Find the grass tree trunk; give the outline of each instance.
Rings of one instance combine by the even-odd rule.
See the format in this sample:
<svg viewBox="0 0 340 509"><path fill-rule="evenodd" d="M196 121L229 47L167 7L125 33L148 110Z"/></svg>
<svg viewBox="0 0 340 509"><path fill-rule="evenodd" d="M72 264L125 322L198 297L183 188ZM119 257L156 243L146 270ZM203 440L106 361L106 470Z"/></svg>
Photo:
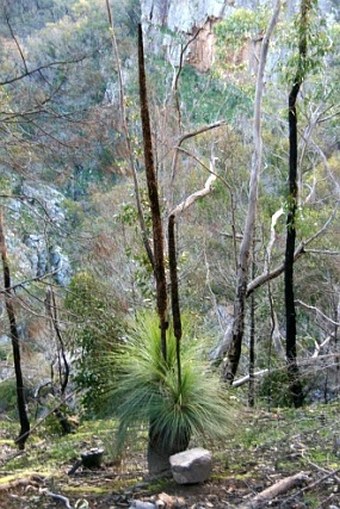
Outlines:
<svg viewBox="0 0 340 509"><path fill-rule="evenodd" d="M249 193L248 206L242 241L241 243L238 264L236 290L236 295L234 305L234 318L232 339L228 353L227 361L223 368L223 378L231 384L233 383L238 367L240 358L245 326L245 307L250 259L250 253L254 231L258 198L258 193L259 177L262 160L261 114L262 99L264 83L264 74L268 51L270 38L277 22L280 10L280 0L278 0L272 17L262 43L256 87L254 114L253 133L254 148L249 186Z"/></svg>
<svg viewBox="0 0 340 509"><path fill-rule="evenodd" d="M10 331L13 353L16 382L17 402L20 425L20 432L16 442L20 450L23 450L30 431L30 425L26 409L25 391L21 366L20 344L15 312L12 299L11 281L10 268L7 254L6 243L3 224L3 213L0 209L0 249L2 261L5 293L5 301L6 309L10 325Z"/></svg>
<svg viewBox="0 0 340 509"><path fill-rule="evenodd" d="M293 271L296 236L296 217L298 198L297 166L298 152L298 125L296 104L298 95L304 78L305 66L307 54L307 34L309 19L309 14L312 7L312 0L301 0L299 32L298 63L298 69L289 95L288 108L289 134L289 182L288 211L286 223L286 231L285 268L284 272L285 290L286 326L286 354L288 373L290 384L289 388L294 406L299 408L303 403L303 392L297 363L296 340L296 315L294 297L294 275Z"/></svg>

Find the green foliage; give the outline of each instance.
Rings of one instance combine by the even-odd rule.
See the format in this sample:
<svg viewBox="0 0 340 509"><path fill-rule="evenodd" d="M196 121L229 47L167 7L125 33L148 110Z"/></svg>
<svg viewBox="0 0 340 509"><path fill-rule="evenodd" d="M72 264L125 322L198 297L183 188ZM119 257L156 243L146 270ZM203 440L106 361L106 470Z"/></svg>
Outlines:
<svg viewBox="0 0 340 509"><path fill-rule="evenodd" d="M80 226L84 219L84 213L83 209L82 204L73 200L69 198L65 198L63 202L63 207L66 211L66 216L72 228L75 228Z"/></svg>
<svg viewBox="0 0 340 509"><path fill-rule="evenodd" d="M211 75L204 75L198 72L193 67L185 66L181 75L180 92L180 96L184 111L194 124L210 123L222 117L228 120L232 120L242 112L247 115L250 115L252 107L251 100L240 88Z"/></svg>
<svg viewBox="0 0 340 509"><path fill-rule="evenodd" d="M111 396L111 403L115 408L116 414L120 420L120 429L118 435L118 442L122 446L126 437L126 432L137 428L140 423L147 425L152 421L154 433L162 437L164 443L170 446L182 438L198 434L204 438L224 438L227 427L230 426L232 413L226 392L221 386L219 378L202 359L203 354L201 345L192 333L193 327L188 320L184 321L181 357L182 369L182 381L180 387L178 383L176 357L176 341L171 326L168 332L167 347L167 359L165 363L161 350L158 319L152 314L141 314L128 332L128 340L114 356L119 371L117 373L116 387Z"/></svg>
<svg viewBox="0 0 340 509"><path fill-rule="evenodd" d="M247 49L247 45L265 31L268 21L268 10L260 6L257 10L252 10L245 8L241 8L237 9L229 16L215 25L214 30L216 38L216 68L219 74L223 74L224 72L243 71L245 68L245 62L242 53L243 50Z"/></svg>
<svg viewBox="0 0 340 509"><path fill-rule="evenodd" d="M291 395L289 391L289 383L287 371L286 369L277 369L265 375L262 380L259 389L259 397L265 401L269 402L270 406L275 407L288 407L292 406Z"/></svg>
<svg viewBox="0 0 340 509"><path fill-rule="evenodd" d="M320 72L325 64L325 57L329 54L332 49L333 43L331 37L331 33L327 25L326 19L322 17L317 8L317 1L311 1L311 7L305 20L302 19L300 14L296 15L294 19L289 23L282 27L282 37L281 44L289 49L288 58L284 59L280 65L285 82L291 84L296 80L301 82L305 80L307 76ZM305 45L306 54L304 54L304 47L303 40L305 41Z"/></svg>
<svg viewBox="0 0 340 509"><path fill-rule="evenodd" d="M216 24L215 29L215 34L217 37L217 44L218 48L228 45L232 45L234 48L239 47L248 39L250 39L257 35L266 28L268 17L267 11L263 7L256 10L252 10L245 8L239 8L232 12L232 14L222 21Z"/></svg>
<svg viewBox="0 0 340 509"><path fill-rule="evenodd" d="M6 347L0 346L0 361L4 361L7 360L9 353L8 354L8 349Z"/></svg>
<svg viewBox="0 0 340 509"><path fill-rule="evenodd" d="M15 379L9 378L0 382L0 414L5 412L8 417L18 419L17 402L17 394L16 383ZM24 380L25 391L25 395L26 399L32 396L32 385L28 379Z"/></svg>
<svg viewBox="0 0 340 509"><path fill-rule="evenodd" d="M269 407L292 407L292 401L289 389L290 382L286 366L278 366L275 370L275 367L271 372L266 374L261 381L258 394L262 400L268 403ZM300 381L305 391L308 381L305 372L300 378Z"/></svg>
<svg viewBox="0 0 340 509"><path fill-rule="evenodd" d="M17 403L16 384L14 379L8 379L0 382L0 412L5 412L9 414L16 414Z"/></svg>
<svg viewBox="0 0 340 509"><path fill-rule="evenodd" d="M119 310L117 304L111 301L102 282L98 281L90 272L80 272L74 276L70 284L69 291L65 300L65 308L72 313L74 322L71 331L73 338L73 348L77 357L75 381L77 387L82 390L82 402L89 414L99 416L106 414L102 406L102 398L111 382L115 366L113 357L109 355L119 340Z"/></svg>

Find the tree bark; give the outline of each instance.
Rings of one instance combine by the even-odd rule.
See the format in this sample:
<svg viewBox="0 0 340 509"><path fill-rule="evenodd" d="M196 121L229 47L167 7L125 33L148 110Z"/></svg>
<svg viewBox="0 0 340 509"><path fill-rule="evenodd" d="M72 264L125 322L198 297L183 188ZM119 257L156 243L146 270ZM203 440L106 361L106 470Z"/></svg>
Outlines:
<svg viewBox="0 0 340 509"><path fill-rule="evenodd" d="M250 332L249 355L249 374L248 397L248 405L253 408L255 404L255 379L254 375L255 367L255 353L256 333L255 310L255 296L256 295L252 294L250 300L251 300L250 319ZM254 280L255 274L255 240L253 237L252 256L252 277Z"/></svg>
<svg viewBox="0 0 340 509"><path fill-rule="evenodd" d="M148 470L151 475L165 474L170 471L169 457L172 455L185 450L188 446L190 441L190 434L186 434L179 432L177 439L173 443L165 442L164 437L158 433L155 432L154 427L150 422L149 428L148 449L147 454Z"/></svg>
<svg viewBox="0 0 340 509"><path fill-rule="evenodd" d="M308 16L311 9L311 0L301 0L300 15L300 26L299 24L300 35L298 53L299 60L297 72L289 95L288 104L289 140L289 184L288 211L286 223L286 242L284 275L285 291L286 327L286 357L289 380L290 384L289 388L294 406L298 407L302 406L304 398L302 386L299 376L299 371L297 363L296 340L297 331L296 328L296 314L294 296L294 259L296 236L296 216L298 200L297 163L298 156L297 119L297 111L296 109L297 97L304 78L304 65L307 53L307 38Z"/></svg>
<svg viewBox="0 0 340 509"><path fill-rule="evenodd" d="M30 430L30 425L26 409L25 390L21 366L21 361L19 335L16 320L15 312L12 299L11 280L10 269L7 252L3 223L3 211L0 209L0 249L2 261L5 293L5 301L6 309L10 325L10 333L12 344L16 382L17 402L20 425L20 432L18 437L15 441L21 451L25 448L25 443L28 438Z"/></svg>
<svg viewBox="0 0 340 509"><path fill-rule="evenodd" d="M166 331L168 327L167 314L167 289L164 260L163 242L163 232L160 206L158 192L158 184L156 175L153 155L152 140L148 103L146 82L144 56L143 37L141 24L138 25L138 55L139 81L140 101L142 125L145 166L149 199L152 218L153 242L154 268L154 274L156 282L156 287L157 309L160 321L161 337L161 345L164 359L166 360Z"/></svg>
<svg viewBox="0 0 340 509"><path fill-rule="evenodd" d="M259 177L262 161L261 113L262 99L264 84L264 74L268 51L270 38L277 22L280 10L280 0L277 0L275 9L262 43L258 74L257 76L253 130L254 149L249 186L249 199L243 237L241 242L237 273L236 294L234 305L234 312L233 335L228 354L227 361L223 368L223 377L228 383L232 384L236 374L241 354L242 342L244 334L245 320L245 304L247 293L247 288L250 252L253 236L256 217L256 213L258 198L258 193Z"/></svg>

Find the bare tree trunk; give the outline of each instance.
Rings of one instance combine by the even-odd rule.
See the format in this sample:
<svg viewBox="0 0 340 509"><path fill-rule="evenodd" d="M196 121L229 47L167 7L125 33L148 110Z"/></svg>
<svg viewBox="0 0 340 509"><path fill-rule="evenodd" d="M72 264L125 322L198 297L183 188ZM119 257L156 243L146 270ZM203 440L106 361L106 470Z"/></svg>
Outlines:
<svg viewBox="0 0 340 509"><path fill-rule="evenodd" d="M230 347L228 353L227 361L223 369L223 377L228 383L232 384L236 374L241 354L241 350L245 324L245 304L247 293L247 287L249 267L250 250L253 237L258 197L258 191L259 177L262 160L261 114L262 99L264 83L264 73L268 51L270 38L277 22L280 10L280 0L277 0L276 6L268 28L263 40L262 45L256 87L254 119L253 132L254 148L249 186L249 197L248 208L240 250L238 265L236 289L236 296L234 304L234 312L233 335Z"/></svg>
<svg viewBox="0 0 340 509"><path fill-rule="evenodd" d="M50 286L47 291L45 300L46 310L51 320L51 323L56 335L57 341L58 370L59 378L60 392L63 397L64 395L69 381L70 369L69 364L67 360L64 340L60 329L59 322L58 312L54 290L52 286Z"/></svg>
<svg viewBox="0 0 340 509"><path fill-rule="evenodd" d="M296 236L296 215L298 199L297 166L298 150L297 127L297 117L296 104L299 91L304 78L304 65L307 54L307 38L308 16L312 6L311 0L301 0L299 29L300 35L298 53L299 59L297 71L292 88L289 95L289 109L288 113L289 129L289 184L288 211L286 223L287 234L286 239L285 262L284 278L285 286L286 330L286 356L288 373L290 384L289 388L294 406L299 408L303 403L304 397L297 364L296 341L296 315L294 297L294 275L293 271Z"/></svg>
<svg viewBox="0 0 340 509"><path fill-rule="evenodd" d="M25 391L21 366L21 362L19 336L18 331L13 303L12 300L11 279L10 270L7 253L3 222L3 212L1 208L0 213L0 247L3 269L4 287L6 291L5 298L6 309L10 325L10 330L13 352L14 364L16 379L17 401L20 425L20 432L16 442L18 446L22 451L25 447L25 443L28 438L30 430L30 425L26 409Z"/></svg>
<svg viewBox="0 0 340 509"><path fill-rule="evenodd" d="M144 56L142 27L140 23L138 26L138 39L139 79L140 101L144 151L145 167L150 205L152 218L153 242L154 268L154 274L156 282L157 309L160 321L161 337L161 344L164 358L166 361L166 331L168 327L167 314L167 288L164 261L163 240L163 232L161 214L158 192L158 184L154 164L152 141L146 82Z"/></svg>
<svg viewBox="0 0 340 509"><path fill-rule="evenodd" d="M57 343L58 376L59 376L60 393L62 402L65 402L65 393L69 381L70 369L69 364L67 360L64 340L60 329L59 322L58 312L55 294L53 287L51 285L47 291L45 302L47 312L51 320L51 323L56 335ZM74 432L74 427L70 421L63 407L58 407L54 413L57 418L64 434L68 434ZM51 378L53 395L55 393L52 376Z"/></svg>
<svg viewBox="0 0 340 509"><path fill-rule="evenodd" d="M256 336L255 325L255 297L254 292L251 296L250 325L250 333L249 356L249 374L248 397L248 405L253 408L255 404L255 379L254 375L255 367L255 348ZM252 277L254 280L255 274L255 239L253 236L252 257Z"/></svg>

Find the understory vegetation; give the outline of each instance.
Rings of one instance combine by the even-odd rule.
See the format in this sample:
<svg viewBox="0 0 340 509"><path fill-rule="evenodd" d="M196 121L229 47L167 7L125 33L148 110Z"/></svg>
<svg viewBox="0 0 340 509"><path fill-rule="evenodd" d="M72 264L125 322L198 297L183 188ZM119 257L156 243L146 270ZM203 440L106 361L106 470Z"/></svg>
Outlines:
<svg viewBox="0 0 340 509"><path fill-rule="evenodd" d="M0 4L0 507L13 508L53 507L58 503L49 493L62 493L76 509L128 506L133 498L150 500L165 491L185 508L237 507L258 492L289 476L300 472L305 485L273 499L272 506L320 509L338 504L340 438L338 432L340 365L339 201L340 195L339 116L339 15L336 3L311 0L249 4L239 1L217 13L215 2L197 2L197 9L178 0L145 3L138 0L3 0ZM200 487L177 488L169 479L151 481L146 475L169 471L169 455L192 446L205 446L213 451L213 477ZM77 462L84 451L104 447L104 461L98 470L89 470Z"/></svg>
<svg viewBox="0 0 340 509"><path fill-rule="evenodd" d="M307 407L302 410L280 409L270 413L264 410L246 411L239 415L242 425L226 434L224 441L215 447L210 444L214 453L214 464L211 479L204 486L180 488L170 480L155 480L143 482L146 467L144 452L148 430L142 427L132 442L128 442L123 454L118 458L113 443L113 430L117 428L117 422L109 420L84 421L75 434L60 436L53 427L43 424L37 428L32 438L32 445L26 452L18 454L13 445L14 423L3 423L1 432L0 479L0 502L10 509L33 508L54 508L54 502L43 490L66 494L73 506L80 500L87 501L89 507L101 509L125 503L134 498L149 500L158 493L164 492L179 498L183 496L189 507L196 503L211 504L215 507L236 507L254 490L258 491L280 479L299 471L307 471L310 478L319 482L295 496L290 493L277 500L275 506L288 508L298 503L315 509L326 501L335 505L339 502L338 482L332 479L321 481L339 465L339 438L337 420L339 404L319 404ZM79 458L80 452L85 448L89 449L95 447L105 447L102 469L78 471L74 476L66 475ZM17 479L31 479L31 488L27 492L23 486L10 485Z"/></svg>

